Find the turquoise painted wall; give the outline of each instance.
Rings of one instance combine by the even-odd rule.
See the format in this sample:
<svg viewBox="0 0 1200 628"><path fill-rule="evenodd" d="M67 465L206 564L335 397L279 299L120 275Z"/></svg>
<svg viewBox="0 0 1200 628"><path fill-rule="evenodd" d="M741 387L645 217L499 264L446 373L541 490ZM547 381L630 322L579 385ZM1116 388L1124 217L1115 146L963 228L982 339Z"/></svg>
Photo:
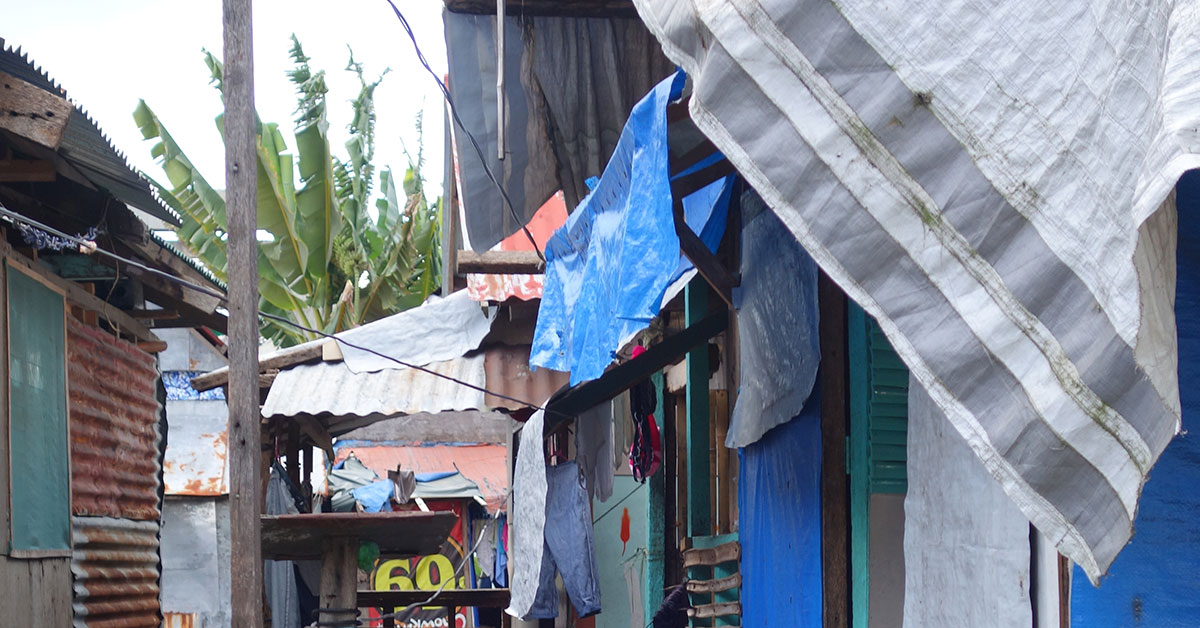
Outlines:
<svg viewBox="0 0 1200 628"><path fill-rule="evenodd" d="M648 485L641 485L630 476L615 476L613 494L607 502L594 501L593 506L595 545L601 589L602 612L596 617L596 628L631 628L630 600L625 577L625 563L631 560L638 570L638 587L644 587L647 571L645 556L647 545L647 509L650 491ZM623 549L620 537L622 513L626 507L630 513L630 539ZM641 625L650 622L650 617L646 616Z"/></svg>

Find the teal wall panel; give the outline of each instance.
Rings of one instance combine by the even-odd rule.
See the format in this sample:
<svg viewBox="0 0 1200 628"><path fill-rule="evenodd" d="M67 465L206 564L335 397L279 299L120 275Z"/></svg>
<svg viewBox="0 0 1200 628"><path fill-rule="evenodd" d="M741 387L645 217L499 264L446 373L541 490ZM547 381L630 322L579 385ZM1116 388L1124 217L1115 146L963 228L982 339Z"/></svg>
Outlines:
<svg viewBox="0 0 1200 628"><path fill-rule="evenodd" d="M70 497L65 350L64 297L36 280L8 267L8 301L10 392L9 422L12 520L11 549L15 552L38 552L70 549Z"/></svg>
<svg viewBox="0 0 1200 628"><path fill-rule="evenodd" d="M627 563L635 569L638 577L635 583L639 590L638 598L642 598L647 575L647 512L649 492L646 485L640 484L630 476L620 474L614 478L613 495L607 502L593 501L594 525L594 539L601 590L602 611L596 618L596 628L627 628L631 626L631 598L626 581L625 571ZM630 540L623 545L620 537L623 509L628 509L630 520ZM644 607L642 599L633 600L641 611ZM651 620L647 615L641 625Z"/></svg>

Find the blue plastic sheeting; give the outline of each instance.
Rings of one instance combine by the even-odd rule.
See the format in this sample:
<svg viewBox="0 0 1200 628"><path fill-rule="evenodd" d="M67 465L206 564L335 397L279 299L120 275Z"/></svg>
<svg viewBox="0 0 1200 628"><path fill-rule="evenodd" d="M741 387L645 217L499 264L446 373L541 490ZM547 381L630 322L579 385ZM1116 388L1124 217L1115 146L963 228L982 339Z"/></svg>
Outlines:
<svg viewBox="0 0 1200 628"><path fill-rule="evenodd" d="M1176 303L1180 387L1183 432L1172 441L1152 470L1141 497L1132 541L1118 556L1097 589L1091 586L1081 571L1076 569L1072 590L1071 611L1073 628L1099 628L1137 626L1160 628L1193 628L1200 623L1200 522L1200 388L1194 384L1200 380L1200 172L1192 171L1184 176L1177 187L1178 231Z"/></svg>
<svg viewBox="0 0 1200 628"><path fill-rule="evenodd" d="M820 406L819 392L812 395L799 416L771 430L757 443L740 450L739 529L742 546L741 570L743 581L741 597L743 627L820 627L822 620L822 600L820 480L821 458Z"/></svg>
<svg viewBox="0 0 1200 628"><path fill-rule="evenodd" d="M820 348L818 336L817 266L774 212L768 209L758 195L748 190L742 197L743 222L741 256L742 286L734 292L739 314L737 320L741 384L730 422L725 443L730 448L745 447L755 442L769 430L800 413L814 386L820 359Z"/></svg>
<svg viewBox="0 0 1200 628"><path fill-rule="evenodd" d="M356 501L361 504L365 512L381 512L394 493L394 483L389 479L382 480L350 490Z"/></svg>
<svg viewBox="0 0 1200 628"><path fill-rule="evenodd" d="M595 188L546 243L546 280L530 357L531 364L571 372L571 384L599 377L611 362L622 340L646 325L658 313L667 285L684 271L673 221L668 158L666 105L678 97L686 76L681 71L660 83L634 107L614 154ZM713 211L719 201L728 202L727 181L719 181L684 199L685 219L712 249L720 240L725 223L726 207Z"/></svg>

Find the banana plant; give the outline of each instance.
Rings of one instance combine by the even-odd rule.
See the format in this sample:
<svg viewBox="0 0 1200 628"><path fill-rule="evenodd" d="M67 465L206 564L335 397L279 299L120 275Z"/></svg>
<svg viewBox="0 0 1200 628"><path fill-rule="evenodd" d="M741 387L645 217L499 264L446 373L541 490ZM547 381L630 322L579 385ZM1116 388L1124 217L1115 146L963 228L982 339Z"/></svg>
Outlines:
<svg viewBox="0 0 1200 628"><path fill-rule="evenodd" d="M294 326L263 318L262 335L282 347L319 337L303 327L332 334L418 305L438 287L440 254L438 203L427 203L419 173L420 163L411 158L399 194L392 170L385 168L379 173L380 193L374 200L374 93L384 75L369 83L351 53L347 69L359 78L359 94L351 103L353 111L345 157L334 156L328 136L327 89L324 71L313 71L299 41L293 35L291 53L295 65L288 75L296 90L295 155L290 152L278 124L257 122L257 226L271 237L258 239L260 309L295 322ZM134 119L146 139L155 141L151 151L164 172L166 183L153 182L163 200L180 214L182 225L176 229L180 245L224 280L227 267L225 200L191 162L144 99L134 111ZM223 64L209 52L204 52L212 83L220 91L223 87ZM223 137L221 115L216 124Z"/></svg>

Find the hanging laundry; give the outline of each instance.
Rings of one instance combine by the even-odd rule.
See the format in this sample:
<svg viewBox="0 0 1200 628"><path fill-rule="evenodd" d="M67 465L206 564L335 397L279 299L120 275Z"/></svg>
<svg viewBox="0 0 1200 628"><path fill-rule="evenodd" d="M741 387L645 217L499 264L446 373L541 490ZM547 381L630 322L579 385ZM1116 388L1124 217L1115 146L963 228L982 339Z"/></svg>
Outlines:
<svg viewBox="0 0 1200 628"><path fill-rule="evenodd" d="M575 439L576 461L584 478L589 497L605 502L612 496L614 471L613 464L613 440L612 436L613 416L611 401L597 405L578 416L575 422Z"/></svg>
<svg viewBox="0 0 1200 628"><path fill-rule="evenodd" d="M510 589L510 604L505 612L522 619L530 614L537 593L545 543L543 533L546 524L547 478L543 447L544 411L538 410L529 418L521 432L513 480L512 497L513 501L510 539L512 546L504 545L513 566Z"/></svg>
<svg viewBox="0 0 1200 628"><path fill-rule="evenodd" d="M634 478L643 483L657 471L661 464L661 439L653 413L657 408L657 390L651 381L647 380L630 388L630 405L634 431L629 457L629 462ZM635 360L645 352L645 347L638 346L633 349L632 355Z"/></svg>
<svg viewBox="0 0 1200 628"><path fill-rule="evenodd" d="M537 590L531 610L525 618L548 619L558 616L558 595L555 579L556 574L560 576L578 617L585 618L601 612L599 579L594 544L590 502L586 494L578 467L573 461L546 469L548 491L546 501L544 543Z"/></svg>

